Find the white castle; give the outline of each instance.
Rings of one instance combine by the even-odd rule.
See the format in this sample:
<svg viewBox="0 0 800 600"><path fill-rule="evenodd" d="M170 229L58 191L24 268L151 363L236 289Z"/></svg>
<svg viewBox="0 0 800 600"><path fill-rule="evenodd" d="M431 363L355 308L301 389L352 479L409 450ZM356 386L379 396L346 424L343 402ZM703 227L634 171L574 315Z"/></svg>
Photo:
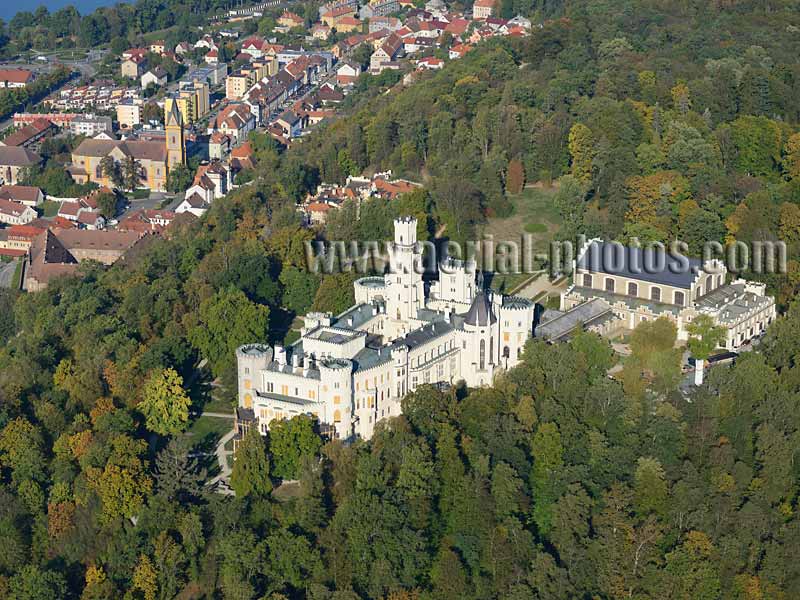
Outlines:
<svg viewBox="0 0 800 600"><path fill-rule="evenodd" d="M449 259L439 270L439 279L427 288L422 276L422 252L417 240L417 220L409 216L394 220L394 258L391 272L382 277L365 277L354 282L356 305L336 317L328 313L308 313L299 340L287 347L250 344L237 349L238 376L239 432L256 425L264 435L271 421L308 413L316 417L324 430L337 439L371 438L377 421L401 413L401 399L422 384L452 384L462 380L469 386L491 385L495 373L517 365L527 339L532 336L535 306L530 300L483 291L481 277L476 284L475 263Z"/></svg>

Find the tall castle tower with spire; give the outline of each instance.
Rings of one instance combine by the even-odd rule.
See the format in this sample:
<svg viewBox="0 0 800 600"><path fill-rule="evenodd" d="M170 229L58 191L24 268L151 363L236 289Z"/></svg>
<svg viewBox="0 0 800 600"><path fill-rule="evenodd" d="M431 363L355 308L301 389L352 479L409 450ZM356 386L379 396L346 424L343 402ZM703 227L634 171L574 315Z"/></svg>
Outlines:
<svg viewBox="0 0 800 600"><path fill-rule="evenodd" d="M165 122L166 138L167 166L169 172L176 166L186 163L186 153L184 132L182 115L175 101L169 102L169 98L165 107L166 111Z"/></svg>

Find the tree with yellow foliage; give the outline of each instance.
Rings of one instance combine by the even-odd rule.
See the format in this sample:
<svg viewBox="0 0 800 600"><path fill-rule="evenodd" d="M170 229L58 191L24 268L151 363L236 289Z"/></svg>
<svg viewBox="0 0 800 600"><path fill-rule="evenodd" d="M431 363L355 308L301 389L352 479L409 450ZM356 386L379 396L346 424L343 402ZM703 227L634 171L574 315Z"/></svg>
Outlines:
<svg viewBox="0 0 800 600"><path fill-rule="evenodd" d="M591 130L586 126L580 123L575 123L569 131L568 140L568 147L572 161L572 174L582 182L586 183L591 180L592 170L592 166L595 154L595 141Z"/></svg>
<svg viewBox="0 0 800 600"><path fill-rule="evenodd" d="M791 180L797 179L800 175L800 133L795 133L788 138L784 146L782 164L784 172L787 178Z"/></svg>

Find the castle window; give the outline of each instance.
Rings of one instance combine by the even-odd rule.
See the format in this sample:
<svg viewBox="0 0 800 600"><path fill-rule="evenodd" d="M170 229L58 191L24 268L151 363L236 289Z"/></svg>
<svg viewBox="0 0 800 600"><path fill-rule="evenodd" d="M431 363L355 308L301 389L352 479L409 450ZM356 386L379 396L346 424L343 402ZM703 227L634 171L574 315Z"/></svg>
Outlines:
<svg viewBox="0 0 800 600"><path fill-rule="evenodd" d="M706 288L707 292L711 291L713 287L713 277L709 274L706 279Z"/></svg>
<svg viewBox="0 0 800 600"><path fill-rule="evenodd" d="M661 289L658 287L653 286L652 288L651 286L651 300L653 301L660 302L661 300Z"/></svg>
<svg viewBox="0 0 800 600"><path fill-rule="evenodd" d="M605 291L613 293L615 290L615 281L611 278L606 278L605 281Z"/></svg>
<svg viewBox="0 0 800 600"><path fill-rule="evenodd" d="M340 423L341 421L341 413L338 409L334 411L333 419L334 423Z"/></svg>
<svg viewBox="0 0 800 600"><path fill-rule="evenodd" d="M509 346L505 345L503 349L503 357L505 358L509 358L510 354L510 351Z"/></svg>
<svg viewBox="0 0 800 600"><path fill-rule="evenodd" d="M703 290L702 286L698 286L696 289L696 293L695 298L698 299L703 295Z"/></svg>
<svg viewBox="0 0 800 600"><path fill-rule="evenodd" d="M245 374L250 374L250 372L249 367L245 367Z"/></svg>
<svg viewBox="0 0 800 600"><path fill-rule="evenodd" d="M679 291L675 291L677 292L674 292L674 302L675 304L680 306L684 306L685 300L684 293Z"/></svg>
<svg viewBox="0 0 800 600"><path fill-rule="evenodd" d="M479 346L479 369L484 371L485 367L485 340L481 339Z"/></svg>
<svg viewBox="0 0 800 600"><path fill-rule="evenodd" d="M583 277L583 283L584 287L592 287L592 275L588 274L584 274Z"/></svg>
<svg viewBox="0 0 800 600"><path fill-rule="evenodd" d="M637 284L633 282L629 282L628 285L628 295L634 297L638 296L638 284Z"/></svg>

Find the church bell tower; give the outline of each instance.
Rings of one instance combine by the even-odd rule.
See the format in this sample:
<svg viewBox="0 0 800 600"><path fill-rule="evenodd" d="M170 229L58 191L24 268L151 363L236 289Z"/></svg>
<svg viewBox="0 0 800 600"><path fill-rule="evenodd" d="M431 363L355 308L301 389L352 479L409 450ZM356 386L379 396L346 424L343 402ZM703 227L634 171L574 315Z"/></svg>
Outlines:
<svg viewBox="0 0 800 600"><path fill-rule="evenodd" d="M186 163L186 154L184 132L182 116L175 99L170 102L168 98L167 102L169 106L166 111L165 122L166 138L167 160L167 166L168 170L172 170L175 166Z"/></svg>

